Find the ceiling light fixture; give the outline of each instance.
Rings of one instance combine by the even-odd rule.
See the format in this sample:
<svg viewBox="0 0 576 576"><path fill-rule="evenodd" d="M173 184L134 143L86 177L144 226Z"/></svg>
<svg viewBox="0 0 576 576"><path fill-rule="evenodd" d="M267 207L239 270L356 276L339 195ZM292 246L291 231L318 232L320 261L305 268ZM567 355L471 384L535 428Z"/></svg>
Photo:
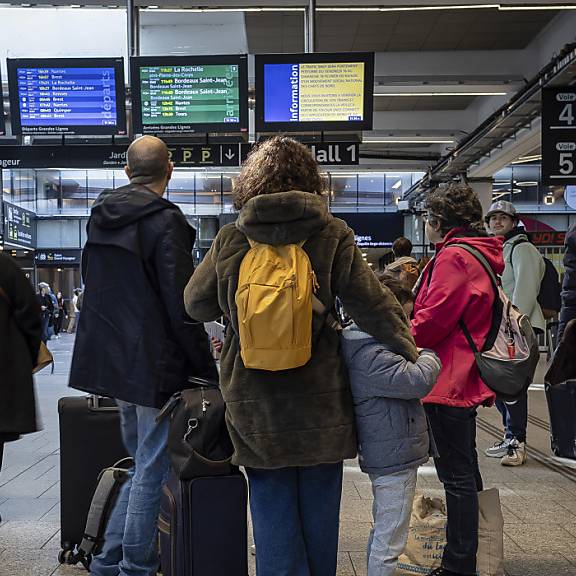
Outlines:
<svg viewBox="0 0 576 576"><path fill-rule="evenodd" d="M316 11L323 12L401 12L449 10L468 10L493 9L501 11L550 10L571 10L576 9L576 5L572 4L555 5L553 4L528 5L495 4L470 4L440 5L402 6L361 6L357 7L345 6L318 7Z"/></svg>
<svg viewBox="0 0 576 576"><path fill-rule="evenodd" d="M352 11L379 12L429 11L438 10L454 10L477 9L488 9L486 8L497 9L501 8L499 4L479 5L462 4L460 5L424 6L370 6L352 7L348 6L318 7L316 11L325 12L354 12Z"/></svg>
<svg viewBox="0 0 576 576"><path fill-rule="evenodd" d="M529 156L521 157L516 160L511 162L511 164L515 165L516 164L528 163L532 162L541 161L542 157L541 155L533 155Z"/></svg>
<svg viewBox="0 0 576 576"><path fill-rule="evenodd" d="M362 144L403 144L401 143L410 144L451 144L455 142L453 139L404 139L394 138L392 139L366 140L363 141Z"/></svg>
<svg viewBox="0 0 576 576"><path fill-rule="evenodd" d="M402 184L402 180L398 180L393 186L392 184L392 189L398 190L397 189L401 188Z"/></svg>
<svg viewBox="0 0 576 576"><path fill-rule="evenodd" d="M207 7L199 8L160 8L157 6L148 6L140 10L142 12L146 12L151 10L156 13L197 13L226 12L303 12L307 9L303 7L240 7L215 7L211 8Z"/></svg>
<svg viewBox="0 0 576 576"><path fill-rule="evenodd" d="M488 92L417 92L395 93L374 93L374 97L417 97L422 96L426 97L445 96L466 96L470 97L475 96L504 96L508 94L508 92L502 91L492 91Z"/></svg>

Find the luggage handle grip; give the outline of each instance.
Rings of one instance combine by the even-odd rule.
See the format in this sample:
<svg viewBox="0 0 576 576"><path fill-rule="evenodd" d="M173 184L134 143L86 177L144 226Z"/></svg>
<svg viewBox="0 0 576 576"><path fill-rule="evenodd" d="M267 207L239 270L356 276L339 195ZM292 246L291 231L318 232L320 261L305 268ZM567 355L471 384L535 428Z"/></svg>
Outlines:
<svg viewBox="0 0 576 576"><path fill-rule="evenodd" d="M104 411L117 412L118 410L118 405L110 406L102 406L100 396L96 395L90 395L88 398L88 406L90 410L97 411Z"/></svg>

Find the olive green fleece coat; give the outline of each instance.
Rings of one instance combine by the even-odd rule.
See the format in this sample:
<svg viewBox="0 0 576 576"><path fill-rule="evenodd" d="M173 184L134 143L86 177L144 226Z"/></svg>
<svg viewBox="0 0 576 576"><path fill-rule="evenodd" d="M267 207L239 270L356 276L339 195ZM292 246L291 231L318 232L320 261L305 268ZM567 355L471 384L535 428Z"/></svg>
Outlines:
<svg viewBox="0 0 576 576"><path fill-rule="evenodd" d="M255 197L246 203L236 224L229 224L220 230L210 250L193 275L185 291L185 302L188 315L200 321L213 321L223 314L232 322L222 350L220 381L222 393L227 404L227 423L235 450L233 461L238 465L264 469L332 463L356 456L356 440L353 407L347 371L342 358L338 334L319 317L313 317L313 356L305 366L291 370L272 372L245 368L239 352L238 320L235 302L240 264L250 247L246 235L257 242L278 245L306 241L303 247L310 259L319 283L318 297L330 310L336 296L340 297L346 310L363 330L412 361L418 357L403 310L393 295L381 286L355 246L353 233L343 221L332 216L323 197L304 192L292 191Z"/></svg>

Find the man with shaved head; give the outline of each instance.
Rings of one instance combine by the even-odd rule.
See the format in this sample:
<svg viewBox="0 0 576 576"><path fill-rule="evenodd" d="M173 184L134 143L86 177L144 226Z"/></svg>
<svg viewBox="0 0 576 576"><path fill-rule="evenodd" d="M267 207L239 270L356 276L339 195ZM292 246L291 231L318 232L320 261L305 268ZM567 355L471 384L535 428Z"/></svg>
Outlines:
<svg viewBox="0 0 576 576"><path fill-rule="evenodd" d="M126 172L130 182L127 186L102 192L93 206L87 228L88 235L82 258L82 271L85 287L81 321L78 327L70 378L70 387L116 399L119 406L124 444L135 462L131 477L123 486L109 521L102 550L92 561L91 572L94 576L155 576L158 566L157 541L157 521L162 485L170 468L166 449L168 430L168 422L156 423L159 409L173 393L187 388L188 376L216 379L217 373L203 326L187 316L183 300L184 289L194 270L192 256L195 233L178 207L163 197L173 169L168 148L159 138L145 136L134 141L128 149Z"/></svg>

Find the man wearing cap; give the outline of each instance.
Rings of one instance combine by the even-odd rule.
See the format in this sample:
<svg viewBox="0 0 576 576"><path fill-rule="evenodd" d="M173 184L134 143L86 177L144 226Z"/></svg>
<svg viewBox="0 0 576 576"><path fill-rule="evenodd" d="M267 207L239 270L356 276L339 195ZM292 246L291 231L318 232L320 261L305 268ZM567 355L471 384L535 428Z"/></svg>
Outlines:
<svg viewBox="0 0 576 576"><path fill-rule="evenodd" d="M545 270L545 265L542 257L537 249L529 240L525 230L520 224L516 209L511 202L501 200L493 203L485 218L486 223L492 234L504 237L503 253L505 268L502 277L502 284L505 294L522 313L529 317L535 332L544 332L546 325L542 311L537 299ZM528 409L528 396L527 392L512 405L497 400L496 405L502 414L505 431L504 438L485 451L489 457L501 457L501 464L507 466L519 466L526 462L526 451L525 447Z"/></svg>

